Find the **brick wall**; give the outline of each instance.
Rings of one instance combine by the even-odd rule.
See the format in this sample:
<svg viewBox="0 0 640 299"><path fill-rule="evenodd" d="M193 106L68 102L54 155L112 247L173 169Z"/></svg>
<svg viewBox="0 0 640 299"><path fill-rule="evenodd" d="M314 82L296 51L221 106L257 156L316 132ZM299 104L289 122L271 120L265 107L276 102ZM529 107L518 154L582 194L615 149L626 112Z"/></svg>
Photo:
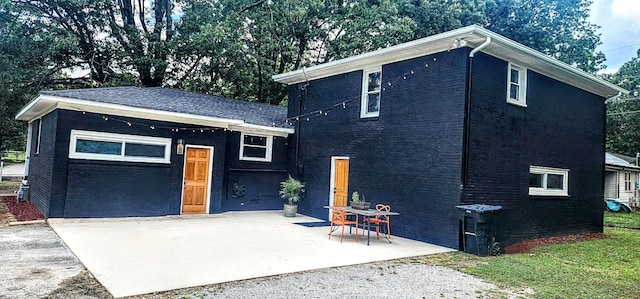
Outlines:
<svg viewBox="0 0 640 299"><path fill-rule="evenodd" d="M304 169L303 178L307 192L299 211L317 217L327 219L329 213L322 206L327 205L329 200L331 156L345 156L350 157L349 194L356 190L374 203L386 203L402 215L392 218L392 234L457 248L457 212L454 207L459 201L462 140L466 78L466 57L469 49L461 49L386 65L382 69L384 90L381 95L380 117L373 119L359 119L362 72L358 71L312 81L300 93L300 85L290 87L289 116L298 115L299 94L302 99L303 113L321 109L343 101L355 100L328 112L327 116L311 117L309 121L302 119L298 133L301 139L299 163ZM298 169L292 162L290 172L294 172Z"/></svg>
<svg viewBox="0 0 640 299"><path fill-rule="evenodd" d="M603 165L604 161L604 98L586 92L529 70L527 88L527 107L520 107L506 103L507 62L481 53L473 60L473 75L469 163L469 179L462 196L462 203L481 203L501 205L504 209L499 219L503 244L507 245L534 238L586 232L602 232ZM569 197L528 196L529 169L531 165L569 169Z"/></svg>

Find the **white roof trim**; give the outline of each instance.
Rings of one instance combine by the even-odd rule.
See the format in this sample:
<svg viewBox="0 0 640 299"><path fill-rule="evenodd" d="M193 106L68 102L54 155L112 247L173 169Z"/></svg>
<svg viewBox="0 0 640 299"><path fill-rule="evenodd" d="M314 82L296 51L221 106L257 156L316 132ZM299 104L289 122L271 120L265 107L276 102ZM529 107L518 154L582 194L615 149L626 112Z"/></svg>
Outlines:
<svg viewBox="0 0 640 299"><path fill-rule="evenodd" d="M243 120L229 119L166 111L144 108L133 107L124 105L98 102L86 100L41 94L29 103L14 117L18 120L31 121L49 113L55 109L59 109L90 112L91 113L115 115L129 117L152 120L182 123L206 126L224 128L241 131L245 130L262 132L270 135L286 137L290 134L294 134L294 129L264 126L245 123Z"/></svg>
<svg viewBox="0 0 640 299"><path fill-rule="evenodd" d="M544 75L604 97L610 97L620 92L628 94L626 90L528 47L476 25L472 25L454 30L397 45L374 51L294 71L272 76L276 82L285 83L289 85L363 69L369 67L393 63L449 50L456 39L466 41L466 46L476 48L489 37L493 40L489 45L480 51L501 59L512 62Z"/></svg>

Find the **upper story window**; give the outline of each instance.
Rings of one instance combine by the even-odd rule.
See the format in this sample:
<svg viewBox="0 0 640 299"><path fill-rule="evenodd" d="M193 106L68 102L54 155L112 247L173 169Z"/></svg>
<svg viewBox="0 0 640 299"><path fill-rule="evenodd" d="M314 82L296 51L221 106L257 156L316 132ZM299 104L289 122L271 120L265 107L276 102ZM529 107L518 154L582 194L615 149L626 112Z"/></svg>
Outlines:
<svg viewBox="0 0 640 299"><path fill-rule="evenodd" d="M526 107L526 93L527 71L525 68L509 63L508 73L507 92L507 102L509 103Z"/></svg>
<svg viewBox="0 0 640 299"><path fill-rule="evenodd" d="M529 195L554 196L568 196L568 178L569 170L563 169L545 167L535 166L530 166Z"/></svg>
<svg viewBox="0 0 640 299"><path fill-rule="evenodd" d="M171 143L171 138L166 138L120 134L100 132L76 130L71 130L69 158L79 159L117 161L157 163L170 163Z"/></svg>
<svg viewBox="0 0 640 299"><path fill-rule="evenodd" d="M271 162L272 158L272 154L273 136L250 135L243 133L241 135L240 148L240 152L239 154L240 160L253 161Z"/></svg>
<svg viewBox="0 0 640 299"><path fill-rule="evenodd" d="M379 117L380 103L381 92L382 76L382 71L381 67L365 70L363 72L363 77L361 101L361 118L375 117Z"/></svg>

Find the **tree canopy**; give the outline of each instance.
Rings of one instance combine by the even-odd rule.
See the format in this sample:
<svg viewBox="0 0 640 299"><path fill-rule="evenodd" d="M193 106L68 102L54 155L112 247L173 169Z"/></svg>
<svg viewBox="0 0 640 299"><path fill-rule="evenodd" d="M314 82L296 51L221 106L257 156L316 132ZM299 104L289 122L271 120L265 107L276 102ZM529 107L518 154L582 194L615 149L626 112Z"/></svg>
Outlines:
<svg viewBox="0 0 640 299"><path fill-rule="evenodd" d="M630 91L629 95L607 104L607 151L633 156L640 151L640 97L638 97L640 93L640 48L636 56L626 63L615 73L606 77L610 81Z"/></svg>
<svg viewBox="0 0 640 299"><path fill-rule="evenodd" d="M0 0L0 99L2 134L0 149L20 146L25 126L12 120L17 110L42 89L54 89L130 85L143 86L165 86L265 103L278 104L286 100L286 87L271 80L272 75L361 53L473 24L477 24L587 71L593 72L603 68L604 54L594 51L599 42L598 26L587 21L591 0L217 0L205 1L199 0Z"/></svg>

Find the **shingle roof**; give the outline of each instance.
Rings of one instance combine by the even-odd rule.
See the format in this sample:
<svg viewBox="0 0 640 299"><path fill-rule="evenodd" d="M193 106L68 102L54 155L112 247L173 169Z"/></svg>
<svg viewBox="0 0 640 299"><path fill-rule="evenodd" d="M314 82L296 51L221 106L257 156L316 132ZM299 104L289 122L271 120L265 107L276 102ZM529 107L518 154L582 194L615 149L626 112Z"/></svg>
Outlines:
<svg viewBox="0 0 640 299"><path fill-rule="evenodd" d="M110 88L100 88L65 90L49 91L42 91L41 95L46 95L84 100L140 108L162 111L182 113L203 116L237 120L241 120L249 124L283 128L292 128L286 124L286 109L278 106L237 100L175 89L158 87L149 88L129 87L112 87Z"/></svg>
<svg viewBox="0 0 640 299"><path fill-rule="evenodd" d="M640 169L640 167L634 165L621 158L618 157L612 153L606 153L605 158L605 164L608 165L626 168Z"/></svg>

